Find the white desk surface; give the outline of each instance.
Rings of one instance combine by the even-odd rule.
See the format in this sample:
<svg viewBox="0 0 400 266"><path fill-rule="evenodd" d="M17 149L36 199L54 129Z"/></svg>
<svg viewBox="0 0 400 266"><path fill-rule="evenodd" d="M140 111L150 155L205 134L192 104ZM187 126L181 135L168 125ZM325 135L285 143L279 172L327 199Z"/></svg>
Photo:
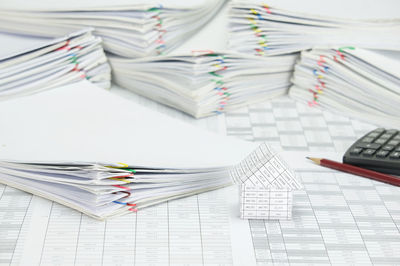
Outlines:
<svg viewBox="0 0 400 266"><path fill-rule="evenodd" d="M354 176L339 173L325 172L322 168L320 172L308 172L304 170L300 173L305 189L294 194L293 221L243 220L239 218L237 192L234 187L173 201L143 210L137 213L103 222L99 222L66 207L11 188L0 185L0 264L43 265L80 265L84 264L157 265L229 265L276 264L291 265L330 264L334 265L359 263L392 265L400 263L400 188ZM359 137L375 127L346 117L315 109L285 97L252 106L230 113L201 120L195 120L182 113L119 89L114 88L114 92L170 115L213 131L254 141L266 141L278 149L311 152L342 152Z"/></svg>

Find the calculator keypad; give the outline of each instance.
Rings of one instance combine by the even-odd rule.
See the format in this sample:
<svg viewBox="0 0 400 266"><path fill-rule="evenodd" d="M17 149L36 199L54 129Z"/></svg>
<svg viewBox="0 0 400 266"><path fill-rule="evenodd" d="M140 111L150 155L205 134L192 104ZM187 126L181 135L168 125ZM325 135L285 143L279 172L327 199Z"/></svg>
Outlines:
<svg viewBox="0 0 400 266"><path fill-rule="evenodd" d="M399 159L400 157L400 152L394 152L390 154L390 158L395 159Z"/></svg>
<svg viewBox="0 0 400 266"><path fill-rule="evenodd" d="M381 127L370 132L355 142L347 151L343 159L343 162L375 170L378 169L383 171L381 172L392 173L396 175L400 175L400 134L399 130L391 129L386 130Z"/></svg>
<svg viewBox="0 0 400 266"><path fill-rule="evenodd" d="M376 157L383 158L385 158L389 153L390 152L385 150L381 150L376 153Z"/></svg>

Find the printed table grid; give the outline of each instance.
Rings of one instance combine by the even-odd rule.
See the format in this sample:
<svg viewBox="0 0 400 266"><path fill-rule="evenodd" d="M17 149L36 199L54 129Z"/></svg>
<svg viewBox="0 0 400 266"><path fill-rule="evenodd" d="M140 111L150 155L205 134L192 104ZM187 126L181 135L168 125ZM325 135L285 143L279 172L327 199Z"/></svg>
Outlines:
<svg viewBox="0 0 400 266"><path fill-rule="evenodd" d="M304 190L294 191L292 220L249 220L249 225L252 236L257 265L268 265L275 263L286 265L302 265L306 264L331 265L376 264L389 265L400 264L400 194L400 188L343 173L322 172L320 173L301 173ZM294 101L288 97L282 97L269 102L250 106L225 115L228 135L256 142L265 142L277 150L336 152L344 153L347 148L359 138L376 127L376 126L327 111L309 107L305 104Z"/></svg>
<svg viewBox="0 0 400 266"><path fill-rule="evenodd" d="M81 265L90 262L97 264L139 265L144 262L153 263L165 259L172 264L191 264L195 265L220 264L229 265L233 264L230 233L227 229L229 210L224 207L226 195L217 191L167 203L137 216L133 214L105 222L91 222L78 213L66 207L0 184L0 264L27 264L42 260L42 265L56 263ZM293 218L287 221L248 220L248 224L257 265L285 264L296 265L304 264L333 265L370 264L391 265L400 264L400 188L342 173L306 173L301 173L304 190L296 191L293 196ZM266 142L276 149L308 151L331 151L342 152L359 137L375 128L375 126L326 111L322 111L294 101L286 96L267 102L250 106L225 115L226 134L257 142ZM200 119L198 125L206 123L220 129L221 116L215 117L216 125ZM156 215L158 223L146 228L147 221ZM175 117L193 121L181 113L171 112ZM25 257L24 252L28 246L32 251L31 257ZM159 105L160 111L164 112L169 108ZM191 254L194 260L188 260L186 254ZM66 244L66 249L62 249L60 243ZM138 256L140 244L142 256ZM62 223L62 227L57 228L57 223ZM188 237L187 232L196 232ZM137 97L145 103L145 98Z"/></svg>

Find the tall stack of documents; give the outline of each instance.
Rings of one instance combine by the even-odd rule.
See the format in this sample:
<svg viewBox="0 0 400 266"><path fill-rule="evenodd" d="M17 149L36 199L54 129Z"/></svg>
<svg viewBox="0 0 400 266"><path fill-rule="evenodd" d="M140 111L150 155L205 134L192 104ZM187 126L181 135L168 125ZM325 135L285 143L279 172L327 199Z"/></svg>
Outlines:
<svg viewBox="0 0 400 266"><path fill-rule="evenodd" d="M231 110L250 103L267 99L286 93L290 85L289 79L296 59L296 55L288 55L266 58L227 51L228 31L228 6L225 6L214 20L207 25L187 42L168 55L154 57L129 59L112 56L108 57L113 68L113 78L117 84L132 91L185 112L197 118L208 116Z"/></svg>
<svg viewBox="0 0 400 266"><path fill-rule="evenodd" d="M95 28L95 35L100 36L104 42L104 49L108 52L127 57L141 57L166 53L182 43L213 17L219 10L226 0L201 0L181 2L173 0L153 1L122 0L112 1L92 1L88 0L54 1L49 0L31 1L15 0L17 1L0 1L0 30L16 33L24 33L39 36L57 37L75 30L90 26Z"/></svg>
<svg viewBox="0 0 400 266"><path fill-rule="evenodd" d="M236 53L204 51L189 53L180 53L172 55L134 59L128 59L117 57L109 57L113 70L113 78L116 83L134 92L183 111L197 118L208 116L231 110L255 102L286 94L290 84L290 77L297 56L293 54L266 58Z"/></svg>
<svg viewBox="0 0 400 266"><path fill-rule="evenodd" d="M211 133L135 104L83 80L77 83L29 96L11 99L0 104L0 118L1 129L0 136L0 182L52 200L71 207L99 219L133 211L168 200L222 187L233 184L230 174L231 167L239 162L255 148L255 144Z"/></svg>
<svg viewBox="0 0 400 266"><path fill-rule="evenodd" d="M400 53L389 51L374 51L348 46L335 49L316 49L302 52L300 61L296 64L292 80L294 84L289 91L291 97L307 102L310 106L325 107L335 111L339 111L351 116L389 127L400 125Z"/></svg>
<svg viewBox="0 0 400 266"><path fill-rule="evenodd" d="M3 47L0 53L0 100L6 99L21 95L30 94L62 85L71 83L86 79L99 86L105 88L110 88L111 69L108 64L107 59L101 46L101 39L92 35L92 29L85 29L57 39L39 38L10 34L0 33L0 39Z"/></svg>
<svg viewBox="0 0 400 266"><path fill-rule="evenodd" d="M260 56L290 53L321 46L351 46L374 49L400 50L400 17L398 13L399 8L397 1L389 0L380 1L377 5L375 1L347 1L341 0L322 3L314 0L296 1L269 1L265 4L259 0L246 1L238 0L231 3L230 22L230 29L231 35L229 46L233 50L249 54L255 54Z"/></svg>

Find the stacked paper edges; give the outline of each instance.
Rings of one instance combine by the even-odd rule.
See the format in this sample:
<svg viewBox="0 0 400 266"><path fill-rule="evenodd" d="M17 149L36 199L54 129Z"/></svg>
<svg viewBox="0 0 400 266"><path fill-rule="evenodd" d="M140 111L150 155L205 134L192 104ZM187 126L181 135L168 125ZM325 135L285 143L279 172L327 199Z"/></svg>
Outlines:
<svg viewBox="0 0 400 266"><path fill-rule="evenodd" d="M102 219L132 211L136 211L141 208L169 200L223 187L231 184L228 169L194 169L190 170L174 169L155 169L143 168L121 164L110 165L93 163L52 163L36 162L32 163L10 162L2 161L0 165L0 182L11 186L49 199L78 210L97 219Z"/></svg>
<svg viewBox="0 0 400 266"><path fill-rule="evenodd" d="M385 51L371 51L349 46L334 49L315 49L303 52L300 60L296 65L292 80L293 84L289 92L291 97L307 102L310 107L324 107L334 111L338 111L359 119L389 127L400 124L400 104L400 53Z"/></svg>
<svg viewBox="0 0 400 266"><path fill-rule="evenodd" d="M111 70L101 45L101 39L92 35L92 29L85 29L54 40L38 39L22 36L18 36L3 34L5 41L8 46L1 53L6 55L0 58L0 100L8 99L13 97L37 92L86 79L99 86L105 88L110 88ZM21 46L20 42L24 43L24 48L15 51L13 44ZM7 49L13 50L8 54ZM33 46L31 43L37 43Z"/></svg>
<svg viewBox="0 0 400 266"><path fill-rule="evenodd" d="M125 1L119 2L88 3L84 1L69 2L59 2L55 5L45 5L47 1L41 2L36 2L31 5L24 0L19 6L14 0L12 4L6 2L0 3L0 29L10 32L28 34L38 36L55 37L85 27L95 27L95 34L104 40L104 49L108 52L121 56L133 58L166 53L181 44L212 18L218 12L226 0L205 0L177 5L167 1L162 5L156 5L150 2L141 4L133 3L127 5Z"/></svg>
<svg viewBox="0 0 400 266"><path fill-rule="evenodd" d="M254 144L210 132L144 107L96 86L86 80L25 97L18 97L0 103L0 123L2 127L0 142L0 183L15 187L71 207L98 219L103 219L176 198L190 195L233 184L228 170L254 149ZM125 162L126 164L111 164L106 162Z"/></svg>
<svg viewBox="0 0 400 266"><path fill-rule="evenodd" d="M236 167L230 168L176 169L153 169L127 165L123 163L112 164L88 163L82 163L8 162L4 161L0 162L0 182L13 187L44 197L75 209L95 218L102 219L131 212L135 212L142 208L175 199L231 185L233 180L240 185L240 206L241 218L250 219L290 219L292 211L292 190L302 188L294 174L286 164L263 143Z"/></svg>
<svg viewBox="0 0 400 266"><path fill-rule="evenodd" d="M286 94L290 84L290 78L295 60L297 56L292 54L265 58L232 53L208 51L195 51L191 54L183 54L134 59L126 59L118 57L109 57L110 62L113 68L113 79L119 85L151 99L183 111L197 118L208 116L231 110L256 102Z"/></svg>
<svg viewBox="0 0 400 266"><path fill-rule="evenodd" d="M262 56L291 53L322 46L323 47L351 45L364 48L375 49L400 50L400 20L397 14L395 19L390 14L380 18L364 16L364 12L347 12L352 10L347 2L345 8L340 4L322 6L316 1L289 2L275 3L271 5L267 5L258 0L248 1L239 0L231 2L230 21L230 33L229 48L235 51ZM315 5L319 5L319 13L313 14L307 10L315 10ZM372 16L376 16L377 11L374 7ZM362 2L355 1L352 6L356 3L362 6ZM341 17L331 17L330 14L336 14ZM357 14L360 18L354 18Z"/></svg>

